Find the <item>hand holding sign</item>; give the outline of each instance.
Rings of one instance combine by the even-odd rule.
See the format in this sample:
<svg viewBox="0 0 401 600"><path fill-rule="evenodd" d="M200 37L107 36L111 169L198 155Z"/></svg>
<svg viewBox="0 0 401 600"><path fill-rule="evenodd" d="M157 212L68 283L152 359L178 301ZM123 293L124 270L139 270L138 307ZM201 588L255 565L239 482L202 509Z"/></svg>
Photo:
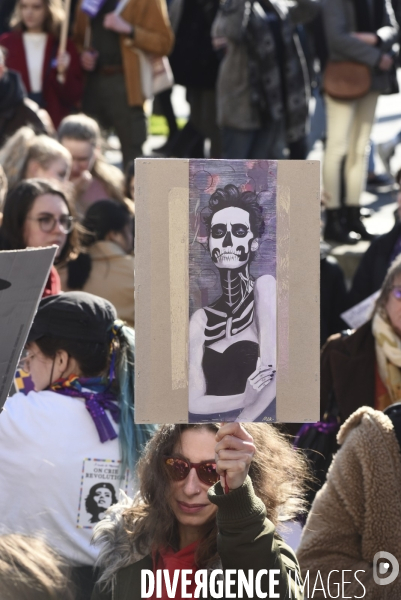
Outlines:
<svg viewBox="0 0 401 600"><path fill-rule="evenodd" d="M66 51L69 22L71 5L71 0L65 0L65 13L64 20L61 27L60 38L57 60L57 70L58 72L57 79L61 84L65 84L66 80L66 72L68 68L70 61L69 55Z"/></svg>
<svg viewBox="0 0 401 600"><path fill-rule="evenodd" d="M83 51L80 57L81 63L82 68L86 71L92 71L95 69L98 56L98 52L91 50L87 50Z"/></svg>
<svg viewBox="0 0 401 600"><path fill-rule="evenodd" d="M59 51L57 57L57 69L58 73L60 73L64 74L68 69L71 61L71 57L69 53L65 52Z"/></svg>
<svg viewBox="0 0 401 600"><path fill-rule="evenodd" d="M225 423L219 430L216 435L217 444L215 449L216 457L216 465L217 471L221 476L221 482L224 488L226 482L229 491L239 488L244 482L249 470L249 467L255 452L255 448L252 437L243 427L240 423Z"/></svg>

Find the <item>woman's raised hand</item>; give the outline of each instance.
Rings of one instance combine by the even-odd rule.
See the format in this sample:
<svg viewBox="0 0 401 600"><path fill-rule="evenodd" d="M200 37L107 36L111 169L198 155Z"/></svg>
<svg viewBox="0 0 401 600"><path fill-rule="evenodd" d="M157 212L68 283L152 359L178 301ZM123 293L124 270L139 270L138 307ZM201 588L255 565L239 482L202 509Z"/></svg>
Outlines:
<svg viewBox="0 0 401 600"><path fill-rule="evenodd" d="M221 483L224 489L226 483L230 491L236 489L243 484L248 473L249 469L255 450L252 436L246 431L240 423L232 422L223 425L216 434L216 439L217 443L215 448L217 473L221 476Z"/></svg>

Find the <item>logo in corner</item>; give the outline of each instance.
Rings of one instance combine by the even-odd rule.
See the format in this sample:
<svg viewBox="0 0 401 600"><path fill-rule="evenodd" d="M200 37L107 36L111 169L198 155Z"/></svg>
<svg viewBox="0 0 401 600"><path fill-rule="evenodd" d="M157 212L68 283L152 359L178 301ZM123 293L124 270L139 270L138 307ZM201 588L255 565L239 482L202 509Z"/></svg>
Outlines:
<svg viewBox="0 0 401 600"><path fill-rule="evenodd" d="M399 574L399 563L395 557L395 556L388 552L381 551L375 554L373 562L373 577L376 584L383 586L393 583Z"/></svg>

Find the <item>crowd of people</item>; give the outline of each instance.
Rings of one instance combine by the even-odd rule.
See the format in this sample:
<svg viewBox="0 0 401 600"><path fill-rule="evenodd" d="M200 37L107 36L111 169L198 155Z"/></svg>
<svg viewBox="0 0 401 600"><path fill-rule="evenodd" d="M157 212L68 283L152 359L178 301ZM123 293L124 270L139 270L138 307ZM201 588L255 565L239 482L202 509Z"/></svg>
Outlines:
<svg viewBox="0 0 401 600"><path fill-rule="evenodd" d="M3 0L0 9L0 251L59 246L19 366L31 386L10 396L0 417L0 597L5 600L140 600L143 571L185 569L276 569L279 598L307 598L295 582L308 575L313 582L318 574L336 584L355 597L400 599L400 580L386 586L382 597L373 576L375 554L384 550L401 559L399 520L401 497L401 230L399 214L390 232L376 238L365 229L360 197L375 168L368 165L371 132L379 95L398 93L397 73L401 18L401 0L115 0L72 0L69 15L62 0ZM135 310L135 158L142 156L148 130L144 104L150 98L145 79L157 62L172 69L175 83L185 88L190 112L185 126L179 128L172 101L172 80L154 95L153 112L164 116L169 127L166 142L153 155L182 158L265 159L306 159L311 149L311 96L324 102L321 268L321 420L315 430L333 425L339 448L328 471L328 458L320 492L299 435L293 448L294 426L231 422L151 426L134 424ZM331 254L333 244L355 244L362 239L370 243L350 283ZM340 315L377 292L370 320L352 332ZM297 520L304 525L298 555L284 540L280 522ZM121 164L110 164L105 150L111 132L120 140ZM328 75L335 64L345 85L336 95ZM354 66L363 66L364 92L355 92ZM363 570L363 576L344 585L341 570ZM401 139L400 133L386 146L385 162ZM393 188L401 186L401 171L394 175ZM271 593L267 579L262 579L261 592ZM328 597L318 588L312 598Z"/></svg>

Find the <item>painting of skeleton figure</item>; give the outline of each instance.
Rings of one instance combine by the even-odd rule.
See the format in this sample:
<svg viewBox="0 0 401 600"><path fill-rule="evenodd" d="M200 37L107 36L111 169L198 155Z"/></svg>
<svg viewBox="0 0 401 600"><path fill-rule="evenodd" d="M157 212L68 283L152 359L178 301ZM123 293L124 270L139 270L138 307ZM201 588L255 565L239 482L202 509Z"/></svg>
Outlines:
<svg viewBox="0 0 401 600"><path fill-rule="evenodd" d="M273 161L190 161L189 224L189 314L189 422L232 421L276 421L276 207L277 163Z"/></svg>

